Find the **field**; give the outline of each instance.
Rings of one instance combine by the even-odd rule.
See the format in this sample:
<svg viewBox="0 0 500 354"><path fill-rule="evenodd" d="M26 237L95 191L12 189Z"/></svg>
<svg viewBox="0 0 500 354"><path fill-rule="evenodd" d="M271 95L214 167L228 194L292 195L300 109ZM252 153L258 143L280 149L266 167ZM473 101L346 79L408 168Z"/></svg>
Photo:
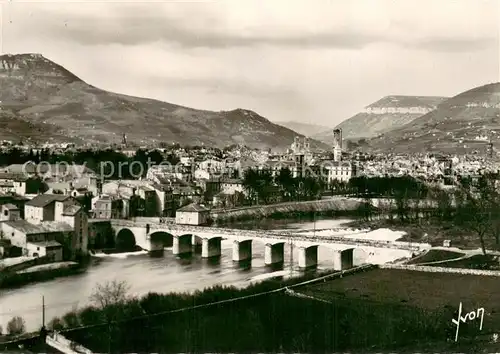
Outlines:
<svg viewBox="0 0 500 354"><path fill-rule="evenodd" d="M452 310L458 311L459 303L463 303L464 313L480 308L485 308L485 315L483 329L485 333L500 331L500 278L492 276L482 276L441 273L431 273L401 270L383 269L376 269L371 271L363 272L329 282L313 285L300 289L300 292L324 300L331 301L337 298L356 298L379 303L409 305L429 310L441 310L450 305Z"/></svg>
<svg viewBox="0 0 500 354"><path fill-rule="evenodd" d="M498 256L488 254L486 255L478 254L461 260L445 262L439 264L435 264L435 266L448 267L453 268L476 269L495 270L499 270Z"/></svg>
<svg viewBox="0 0 500 354"><path fill-rule="evenodd" d="M426 253L407 262L407 264L419 264L431 262L441 261L455 259L465 255L464 253L450 251L438 249L432 249Z"/></svg>

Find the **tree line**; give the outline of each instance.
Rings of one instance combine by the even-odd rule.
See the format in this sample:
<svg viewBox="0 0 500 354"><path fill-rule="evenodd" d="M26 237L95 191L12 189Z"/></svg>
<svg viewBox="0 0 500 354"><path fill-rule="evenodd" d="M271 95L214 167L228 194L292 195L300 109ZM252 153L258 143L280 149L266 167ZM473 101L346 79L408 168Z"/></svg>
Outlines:
<svg viewBox="0 0 500 354"><path fill-rule="evenodd" d="M164 154L157 150L146 151L139 148L131 158L122 153L122 152L110 149L104 150L89 150L67 151L63 153L55 153L48 149L37 150L35 153L33 150L26 151L16 148L6 151L0 151L0 166L5 166L13 164L22 164L31 161L37 164L43 161L46 163L53 164L64 162L69 164L84 165L88 168L98 173L101 172L109 176L109 179L132 179L145 176L147 172L148 160L153 165L157 165L168 162L173 165L179 164L179 159L174 153Z"/></svg>
<svg viewBox="0 0 500 354"><path fill-rule="evenodd" d="M455 184L448 188L426 184L422 181L408 177L392 178L356 178L349 182L359 196L365 198L365 202L359 207L359 215L367 221L383 218L387 218L392 222L420 226L438 226L443 229L449 229L465 231L476 237L484 254L486 254L486 245L493 242L496 248L500 248L500 193L498 187L499 175L495 173L486 173L474 178L468 176L458 178ZM373 198L386 198L386 204L380 203L377 208L372 204Z"/></svg>
<svg viewBox="0 0 500 354"><path fill-rule="evenodd" d="M242 184L248 195L251 204L268 204L274 202L281 202L314 200L320 197L325 185L323 180L310 176L294 176L292 172L289 168L281 168L275 176L270 169L259 169L251 168L244 171Z"/></svg>
<svg viewBox="0 0 500 354"><path fill-rule="evenodd" d="M443 342L454 335L450 320L453 316L453 311L446 307L440 309L424 310L408 304L377 303L363 299L340 297L330 303L291 296L285 292L263 295L185 311L174 310L262 293L312 279L315 275L308 275L299 279L279 280L270 280L242 289L218 286L190 294L164 294L150 293L141 298L130 296L127 283L115 281L97 285L90 297L91 305L80 310L71 311L60 318L54 318L48 325L48 330L57 330L70 340L80 343L94 352L313 352L317 353L356 350L395 349L414 344L421 338L431 341ZM476 332L461 332L461 336L475 336Z"/></svg>

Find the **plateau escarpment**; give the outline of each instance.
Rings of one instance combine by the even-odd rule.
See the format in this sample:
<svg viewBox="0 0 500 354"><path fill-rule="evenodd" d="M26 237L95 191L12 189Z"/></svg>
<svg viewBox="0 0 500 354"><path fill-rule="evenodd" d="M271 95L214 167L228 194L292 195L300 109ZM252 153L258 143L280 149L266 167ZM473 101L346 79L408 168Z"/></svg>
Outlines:
<svg viewBox="0 0 500 354"><path fill-rule="evenodd" d="M476 153L485 154L489 148L488 144L490 140L494 147L500 142L500 83L493 83L474 88L459 94L440 103L437 108L405 125L370 140L370 145L374 148L381 151L406 152L422 152L427 151L454 153Z"/></svg>
<svg viewBox="0 0 500 354"><path fill-rule="evenodd" d="M364 108L361 112L339 124L336 128L342 129L343 135L346 139L352 139L371 138L400 127L436 109L439 104L445 100L445 97L422 96L387 96ZM333 133L330 131L325 131L313 137L326 143L333 141Z"/></svg>

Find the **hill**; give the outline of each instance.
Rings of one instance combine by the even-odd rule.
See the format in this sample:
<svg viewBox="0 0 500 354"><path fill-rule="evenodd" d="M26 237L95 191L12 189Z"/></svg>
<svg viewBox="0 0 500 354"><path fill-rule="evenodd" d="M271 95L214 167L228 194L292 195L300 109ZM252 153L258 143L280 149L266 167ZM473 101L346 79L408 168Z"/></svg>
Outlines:
<svg viewBox="0 0 500 354"><path fill-rule="evenodd" d="M444 101L433 111L401 127L369 141L374 148L381 151L406 152L423 152L428 151L450 153L486 153L487 143L490 138L494 145L500 141L500 83L492 83L468 90Z"/></svg>
<svg viewBox="0 0 500 354"><path fill-rule="evenodd" d="M297 132L304 135L305 136L313 137L314 135L333 129L326 126L311 124L303 123L292 121L288 121L284 122L275 122L275 123Z"/></svg>
<svg viewBox="0 0 500 354"><path fill-rule="evenodd" d="M363 111L348 119L339 124L336 128L342 129L344 138L351 139L371 138L400 127L410 122L435 109L446 98L442 97L424 96L387 96L364 108ZM333 141L333 135L332 130L328 130L312 137L326 143Z"/></svg>
<svg viewBox="0 0 500 354"><path fill-rule="evenodd" d="M2 132L6 137L21 138L31 138L35 140L68 140L84 141L90 144L107 143L120 143L123 133L127 134L127 140L141 145L162 142L174 142L193 145L202 144L221 147L233 144L242 144L250 147L267 148L284 148L290 145L297 133L287 128L274 124L265 118L250 110L239 109L218 112L199 110L161 101L124 95L103 90L88 84L69 71L39 54L0 55L0 110L13 121L10 130ZM325 146L320 143L312 141L311 146Z"/></svg>

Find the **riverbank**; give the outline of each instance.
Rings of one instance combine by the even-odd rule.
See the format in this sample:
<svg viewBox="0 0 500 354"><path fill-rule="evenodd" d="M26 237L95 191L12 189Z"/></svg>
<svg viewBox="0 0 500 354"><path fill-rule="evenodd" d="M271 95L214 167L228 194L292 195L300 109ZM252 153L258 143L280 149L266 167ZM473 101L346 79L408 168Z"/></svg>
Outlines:
<svg viewBox="0 0 500 354"><path fill-rule="evenodd" d="M296 219L301 217L305 218L320 217L344 217L356 215L358 208L361 204L360 200L349 198L331 198L333 199L298 202L293 202L265 205L254 206L235 209L221 210L213 210L211 213L211 218L217 226L229 223L261 219L265 218L272 219Z"/></svg>
<svg viewBox="0 0 500 354"><path fill-rule="evenodd" d="M85 272L90 264L91 260L89 259L80 263L74 262L60 262L44 264L31 267L18 271L6 271L0 272L0 289L7 289L16 288L33 283L52 280L56 278L70 276Z"/></svg>
<svg viewBox="0 0 500 354"><path fill-rule="evenodd" d="M106 311L88 308L67 317L77 329L63 329L64 321L57 322L65 336L96 352L200 352L297 352L380 351L410 348L417 351L429 342L433 343L433 349L454 351L468 349L475 353L489 345L488 338L478 338L483 334L489 335L498 328L498 320L492 316L484 319L489 331L480 332L470 327L462 326L460 343L454 343L452 339L455 333L450 323L456 303L464 297L458 288L473 293L478 277L444 274L439 276L447 288L443 292L417 291L424 284L431 289L434 285L427 274L405 271L381 270L371 267L338 277L329 274L330 279L316 279L308 283L303 282L306 277L288 281L268 281L243 289L215 287L191 294L150 294L142 298L130 300L125 306L120 308L110 327L107 323L97 324ZM497 309L497 296L486 298L488 292L496 287L495 279L484 278L485 289L480 295L488 309ZM392 282L395 286L380 288L380 277L385 283ZM451 288L455 293L451 302L448 292ZM401 296L401 289L409 289Z"/></svg>
<svg viewBox="0 0 500 354"><path fill-rule="evenodd" d="M444 240L451 240L451 247L458 247L464 250L474 250L481 247L480 240L477 234L452 225L446 225L435 223L407 223L401 222L397 219L390 220L390 219L383 218L368 221L361 219L357 219L349 222L345 225L352 228L373 229L386 228L405 232L405 234L401 239L401 241L428 243L434 247L443 246ZM491 237L485 237L485 245L487 249L499 249L499 247Z"/></svg>

